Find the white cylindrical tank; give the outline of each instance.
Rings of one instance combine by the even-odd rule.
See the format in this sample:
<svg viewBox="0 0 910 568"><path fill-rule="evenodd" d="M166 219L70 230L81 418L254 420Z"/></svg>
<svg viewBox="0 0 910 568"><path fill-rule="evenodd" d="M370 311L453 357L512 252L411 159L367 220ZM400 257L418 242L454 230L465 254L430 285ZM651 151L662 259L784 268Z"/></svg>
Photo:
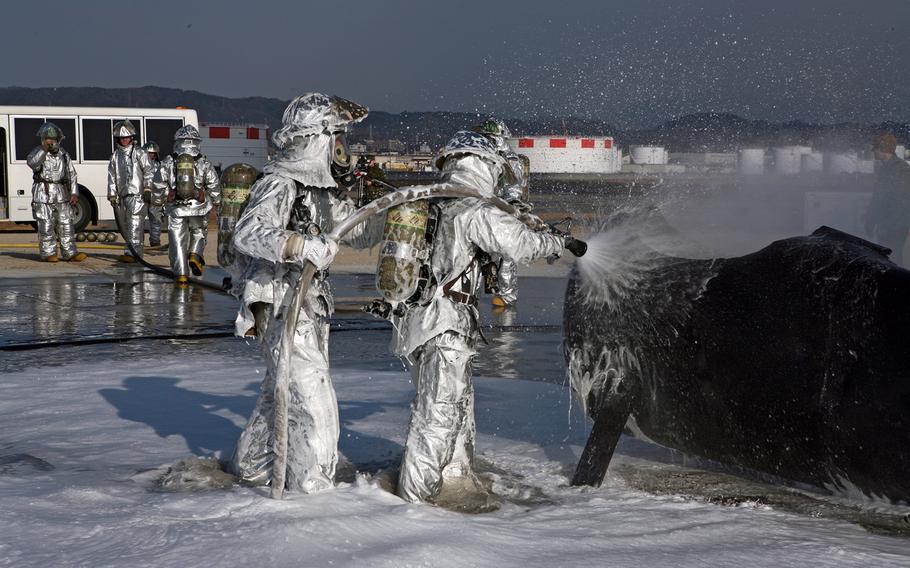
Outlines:
<svg viewBox="0 0 910 568"><path fill-rule="evenodd" d="M794 146L778 147L773 149L774 169L775 173L790 175L799 173L801 166L801 154L798 147Z"/></svg>
<svg viewBox="0 0 910 568"><path fill-rule="evenodd" d="M530 172L535 173L615 173L621 171L621 154L616 147L612 137L553 136L530 136L510 139L509 144L513 150L528 157L530 161Z"/></svg>
<svg viewBox="0 0 910 568"><path fill-rule="evenodd" d="M825 154L824 168L827 173L837 174L846 173L856 173L857 169L858 156L856 152L830 152Z"/></svg>
<svg viewBox="0 0 910 568"><path fill-rule="evenodd" d="M903 145L897 145L896 147L895 154L898 159L902 159L903 160L907 159L907 151L905 146Z"/></svg>
<svg viewBox="0 0 910 568"><path fill-rule="evenodd" d="M631 145L629 150L632 163L640 165L655 165L668 163L668 153L665 148L658 146Z"/></svg>
<svg viewBox="0 0 910 568"><path fill-rule="evenodd" d="M823 172L824 164L823 154L820 152L809 152L801 155L801 170L804 172Z"/></svg>
<svg viewBox="0 0 910 568"><path fill-rule="evenodd" d="M739 150L738 159L738 170L740 174L749 175L759 175L764 173L765 163L765 148L744 148Z"/></svg>

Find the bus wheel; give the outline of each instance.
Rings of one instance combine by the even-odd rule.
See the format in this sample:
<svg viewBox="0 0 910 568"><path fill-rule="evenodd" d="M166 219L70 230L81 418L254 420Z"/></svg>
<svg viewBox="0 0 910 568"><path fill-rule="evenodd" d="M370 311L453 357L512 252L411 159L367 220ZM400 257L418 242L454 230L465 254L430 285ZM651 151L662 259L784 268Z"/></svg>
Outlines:
<svg viewBox="0 0 910 568"><path fill-rule="evenodd" d="M91 223L92 213L91 204L86 196L81 192L79 192L77 202L75 206L73 206L73 228L75 234L81 232Z"/></svg>

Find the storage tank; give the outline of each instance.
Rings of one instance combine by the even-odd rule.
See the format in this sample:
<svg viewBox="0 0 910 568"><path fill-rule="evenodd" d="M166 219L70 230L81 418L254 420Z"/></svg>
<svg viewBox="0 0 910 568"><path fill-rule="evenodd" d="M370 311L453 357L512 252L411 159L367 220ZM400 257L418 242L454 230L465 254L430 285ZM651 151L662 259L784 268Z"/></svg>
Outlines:
<svg viewBox="0 0 910 568"><path fill-rule="evenodd" d="M774 170L776 173L788 175L797 174L800 172L801 164L801 154L798 146L785 146L773 148Z"/></svg>
<svg viewBox="0 0 910 568"><path fill-rule="evenodd" d="M659 165L668 163L668 152L664 147L656 146L632 145L629 150L632 163L640 165Z"/></svg>
<svg viewBox="0 0 910 568"><path fill-rule="evenodd" d="M530 172L535 173L615 173L621 171L621 154L615 146L613 137L557 136L533 136L510 139L509 143L513 150L528 157L530 161Z"/></svg>
<svg viewBox="0 0 910 568"><path fill-rule="evenodd" d="M824 163L825 172L833 174L850 173L855 173L857 169L858 156L856 152L830 152L825 154Z"/></svg>
<svg viewBox="0 0 910 568"><path fill-rule="evenodd" d="M738 161L738 173L746 175L759 175L764 173L765 163L765 148L744 148L739 150Z"/></svg>
<svg viewBox="0 0 910 568"><path fill-rule="evenodd" d="M801 155L801 171L806 172L821 172L824 168L824 155L820 152L809 152Z"/></svg>

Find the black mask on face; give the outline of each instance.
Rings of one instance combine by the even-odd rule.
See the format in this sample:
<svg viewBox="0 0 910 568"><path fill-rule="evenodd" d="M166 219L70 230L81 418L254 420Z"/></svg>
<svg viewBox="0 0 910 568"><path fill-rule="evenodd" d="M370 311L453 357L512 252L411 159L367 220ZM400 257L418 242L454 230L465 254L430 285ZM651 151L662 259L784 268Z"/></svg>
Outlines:
<svg viewBox="0 0 910 568"><path fill-rule="evenodd" d="M356 183L356 178L354 174L353 162L349 152L344 133L335 133L333 137L332 160L330 166L331 175L339 185L349 189Z"/></svg>

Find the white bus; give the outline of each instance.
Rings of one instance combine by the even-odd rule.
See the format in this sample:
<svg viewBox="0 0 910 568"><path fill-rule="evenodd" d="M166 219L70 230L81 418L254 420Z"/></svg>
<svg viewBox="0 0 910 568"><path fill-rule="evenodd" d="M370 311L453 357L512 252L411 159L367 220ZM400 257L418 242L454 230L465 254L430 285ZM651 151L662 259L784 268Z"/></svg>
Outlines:
<svg viewBox="0 0 910 568"><path fill-rule="evenodd" d="M107 200L107 166L113 151L112 127L117 121L129 119L137 129L142 144L152 139L160 146L162 157L172 151L174 133L182 126L189 124L198 127L197 111L180 107L175 109L151 108L6 106L0 106L0 221L31 223L33 219L31 208L31 190L33 173L25 161L29 152L39 144L36 134L41 124L47 121L57 124L63 131L65 138L61 145L70 155L78 177L79 198L74 217L75 231L81 231L87 224L114 219L113 212Z"/></svg>

